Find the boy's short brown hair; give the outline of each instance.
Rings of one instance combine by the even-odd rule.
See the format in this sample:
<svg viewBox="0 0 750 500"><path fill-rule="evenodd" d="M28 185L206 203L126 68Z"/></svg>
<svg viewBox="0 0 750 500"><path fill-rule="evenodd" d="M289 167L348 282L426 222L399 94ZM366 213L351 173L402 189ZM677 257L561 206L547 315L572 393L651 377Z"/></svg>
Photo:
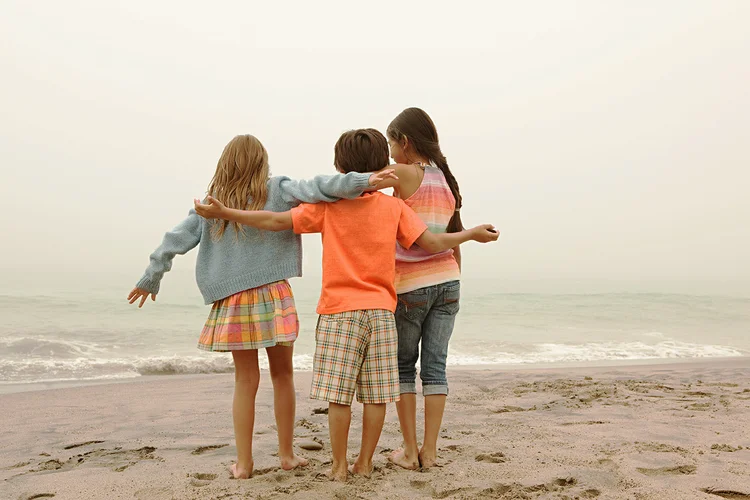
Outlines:
<svg viewBox="0 0 750 500"><path fill-rule="evenodd" d="M341 135L334 147L334 166L343 173L354 172L366 173L378 171L386 167L389 163L389 150L386 138L377 129L368 128L347 131Z"/></svg>

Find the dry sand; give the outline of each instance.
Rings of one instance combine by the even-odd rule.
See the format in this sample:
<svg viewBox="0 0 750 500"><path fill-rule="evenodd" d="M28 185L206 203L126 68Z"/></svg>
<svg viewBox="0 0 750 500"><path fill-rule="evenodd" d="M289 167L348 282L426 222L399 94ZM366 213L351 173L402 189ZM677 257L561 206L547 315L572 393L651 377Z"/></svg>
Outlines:
<svg viewBox="0 0 750 500"><path fill-rule="evenodd" d="M386 453L401 444L395 408L390 405L372 479L351 479L347 484L331 483L322 474L330 460L326 415L315 410L325 405L305 397L311 374L298 372L297 439L316 438L325 444L321 451L299 451L312 462L307 468L287 473L278 468L270 380L264 371L257 407L254 478L244 481L231 480L227 469L235 457L230 413L233 375L152 377L125 383L0 395L4 431L0 440L0 499L82 499L315 498L571 498L691 499L750 498L750 358L699 363L598 368L451 370L451 390L440 443L441 467L423 471L404 471L386 462ZM361 406L355 403L350 448L355 453L359 441Z"/></svg>

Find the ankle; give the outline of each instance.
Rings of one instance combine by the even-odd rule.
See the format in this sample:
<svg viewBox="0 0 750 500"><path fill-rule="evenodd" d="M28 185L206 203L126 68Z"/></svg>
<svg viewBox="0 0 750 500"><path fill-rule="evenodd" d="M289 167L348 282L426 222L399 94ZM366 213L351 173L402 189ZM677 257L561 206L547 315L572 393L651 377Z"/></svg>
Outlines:
<svg viewBox="0 0 750 500"><path fill-rule="evenodd" d="M412 459L416 460L420 452L420 451L416 444L412 446L404 445L403 450L404 457L408 459Z"/></svg>
<svg viewBox="0 0 750 500"><path fill-rule="evenodd" d="M349 465L347 460L346 459L342 460L338 460L334 459L332 462L332 468L334 471L341 470L347 470Z"/></svg>
<svg viewBox="0 0 750 500"><path fill-rule="evenodd" d="M245 471L252 472L253 466L254 468L254 463L252 459L246 460L241 460L237 459L236 465L237 469Z"/></svg>

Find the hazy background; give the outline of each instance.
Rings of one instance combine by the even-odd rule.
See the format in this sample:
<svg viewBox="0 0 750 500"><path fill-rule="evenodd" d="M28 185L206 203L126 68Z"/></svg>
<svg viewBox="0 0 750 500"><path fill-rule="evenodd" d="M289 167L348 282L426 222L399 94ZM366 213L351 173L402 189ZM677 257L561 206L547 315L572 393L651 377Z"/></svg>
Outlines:
<svg viewBox="0 0 750 500"><path fill-rule="evenodd" d="M333 144L343 130L358 127L384 128L405 107L422 106L437 123L444 152L462 188L466 224L496 223L503 238L494 246L465 245L465 288L477 290L490 286L510 292L662 291L750 295L750 1L696 1L377 2L364 5L351 2L218 2L196 6L189 2L3 1L0 18L0 165L3 196L0 294L64 290L86 293L109 291L126 294L140 276L164 231L178 223L208 184L223 146L234 134L254 133L269 150L273 173L302 178L332 171ZM166 301L185 294L199 300L193 277L194 255L178 259L162 290ZM303 288L317 286L320 272L318 237L306 237Z"/></svg>

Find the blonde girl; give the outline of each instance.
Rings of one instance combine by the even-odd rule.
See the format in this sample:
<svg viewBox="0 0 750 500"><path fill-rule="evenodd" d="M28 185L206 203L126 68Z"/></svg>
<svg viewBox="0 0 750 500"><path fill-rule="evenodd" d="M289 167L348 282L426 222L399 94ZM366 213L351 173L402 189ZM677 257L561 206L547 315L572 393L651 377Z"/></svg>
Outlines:
<svg viewBox="0 0 750 500"><path fill-rule="evenodd" d="M288 470L307 465L308 461L293 452L293 439L296 400L293 375L293 346L299 330L297 312L288 279L301 276L301 239L291 231L265 232L225 221L205 220L191 210L187 218L166 234L161 245L151 254L148 268L127 299L142 307L149 295L155 301L163 275L171 269L173 258L199 246L196 268L197 283L206 304L212 304L211 311L200 336L198 346L201 350L232 353L235 367L235 386L233 404L233 419L238 460L230 469L236 479L250 478L253 470L252 446L256 396L260 379L257 350L266 349L274 392L274 409L278 432L279 458L283 469ZM270 177L268 155L260 141L251 135L238 135L225 146L207 193L232 209L286 211L301 203L333 202L341 198L356 198L372 185L387 177L389 173L319 176L310 181L295 181L283 176Z"/></svg>

